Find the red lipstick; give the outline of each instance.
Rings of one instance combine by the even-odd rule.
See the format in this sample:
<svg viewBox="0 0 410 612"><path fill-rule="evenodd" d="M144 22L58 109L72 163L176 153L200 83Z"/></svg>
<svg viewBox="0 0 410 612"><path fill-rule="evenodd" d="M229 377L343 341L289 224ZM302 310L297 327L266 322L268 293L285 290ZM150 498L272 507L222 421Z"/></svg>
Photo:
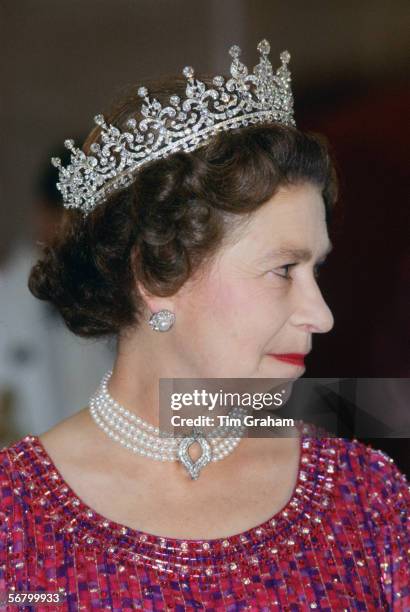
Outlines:
<svg viewBox="0 0 410 612"><path fill-rule="evenodd" d="M275 358L288 363L299 366L304 366L304 360L305 354L291 353L287 353L289 354L270 354L270 356L275 357Z"/></svg>

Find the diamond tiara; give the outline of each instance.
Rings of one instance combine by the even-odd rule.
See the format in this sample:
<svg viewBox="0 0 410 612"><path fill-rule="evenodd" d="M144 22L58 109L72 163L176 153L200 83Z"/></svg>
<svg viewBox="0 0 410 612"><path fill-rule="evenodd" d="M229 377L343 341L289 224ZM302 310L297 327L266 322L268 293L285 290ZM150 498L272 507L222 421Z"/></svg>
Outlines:
<svg viewBox="0 0 410 612"><path fill-rule="evenodd" d="M143 100L140 112L143 118L138 124L136 118L129 118L126 123L127 131L122 131L113 125L107 124L103 115L95 115L94 120L101 130L99 140L90 145L90 156L74 146L74 141L70 139L64 141L65 147L71 151L71 162L64 168L59 158L52 158L51 163L60 170L57 187L62 193L64 208L79 208L86 216L99 204L105 201L110 194L131 184L139 168L150 161L166 157L178 151L190 152L206 144L216 133L267 121L273 121L292 126L296 125L293 116L293 98L290 86L289 51L283 51L280 55L281 65L274 74L269 58L270 46L267 40L262 40L257 47L260 57L251 74L240 60L241 50L236 44L228 50L231 57L230 78L215 76L210 87L194 77L194 69L188 66L183 69L183 74L187 80L184 99L172 94L169 99L169 106L162 106L158 100L150 98L146 87L139 87L138 94Z"/></svg>

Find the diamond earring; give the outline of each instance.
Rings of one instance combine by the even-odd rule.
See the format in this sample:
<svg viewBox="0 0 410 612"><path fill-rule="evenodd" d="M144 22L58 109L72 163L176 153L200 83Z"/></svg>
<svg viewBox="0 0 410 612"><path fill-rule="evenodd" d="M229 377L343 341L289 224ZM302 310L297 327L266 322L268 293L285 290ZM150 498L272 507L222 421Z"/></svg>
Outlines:
<svg viewBox="0 0 410 612"><path fill-rule="evenodd" d="M148 323L154 331L166 332L172 327L175 321L175 314L168 310L164 309L152 314Z"/></svg>

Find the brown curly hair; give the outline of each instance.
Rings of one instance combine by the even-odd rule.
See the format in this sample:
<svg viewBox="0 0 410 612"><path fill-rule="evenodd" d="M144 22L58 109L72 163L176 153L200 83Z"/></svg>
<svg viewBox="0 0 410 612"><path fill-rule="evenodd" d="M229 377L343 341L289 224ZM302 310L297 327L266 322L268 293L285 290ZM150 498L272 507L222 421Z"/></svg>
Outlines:
<svg viewBox="0 0 410 612"><path fill-rule="evenodd" d="M320 188L326 209L326 219L329 224L337 197L338 187L337 174L327 141L323 136L275 123L266 123L219 133L206 145L190 153L179 152L142 166L131 186L114 194L85 218L79 210L67 209L59 233L52 244L45 246L41 259L32 268L29 278L29 289L37 298L51 302L57 307L69 329L81 337L95 337L116 334L139 323L144 310L144 302L136 287L137 279L152 295L171 296L196 272L213 257L224 243L230 241L254 211L274 195L280 187L303 182L313 183ZM129 116L140 118L141 100L134 94L123 98L107 117L109 122L123 129ZM171 93L184 94L185 81L175 78L168 81L147 83L150 93L163 104L167 102ZM95 128L84 143L83 150L88 153L91 143L98 139L100 128Z"/></svg>

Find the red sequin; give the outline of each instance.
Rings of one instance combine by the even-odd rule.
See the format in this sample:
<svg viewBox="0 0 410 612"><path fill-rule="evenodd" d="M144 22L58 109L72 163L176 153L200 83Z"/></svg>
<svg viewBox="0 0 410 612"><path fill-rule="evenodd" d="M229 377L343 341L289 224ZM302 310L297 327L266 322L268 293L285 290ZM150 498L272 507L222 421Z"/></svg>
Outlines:
<svg viewBox="0 0 410 612"><path fill-rule="evenodd" d="M105 518L84 503L63 479L36 435L28 435L0 452L0 592L65 592L67 597L64 604L19 608L50 612L54 610L150 610L263 611L280 610L292 612L301 610L350 611L410 610L410 554L409 519L410 493L407 481L387 455L361 443L340 438L315 438L302 434L299 476L292 497L283 509L261 525L226 538L207 540L186 540L156 536L121 525Z"/></svg>

